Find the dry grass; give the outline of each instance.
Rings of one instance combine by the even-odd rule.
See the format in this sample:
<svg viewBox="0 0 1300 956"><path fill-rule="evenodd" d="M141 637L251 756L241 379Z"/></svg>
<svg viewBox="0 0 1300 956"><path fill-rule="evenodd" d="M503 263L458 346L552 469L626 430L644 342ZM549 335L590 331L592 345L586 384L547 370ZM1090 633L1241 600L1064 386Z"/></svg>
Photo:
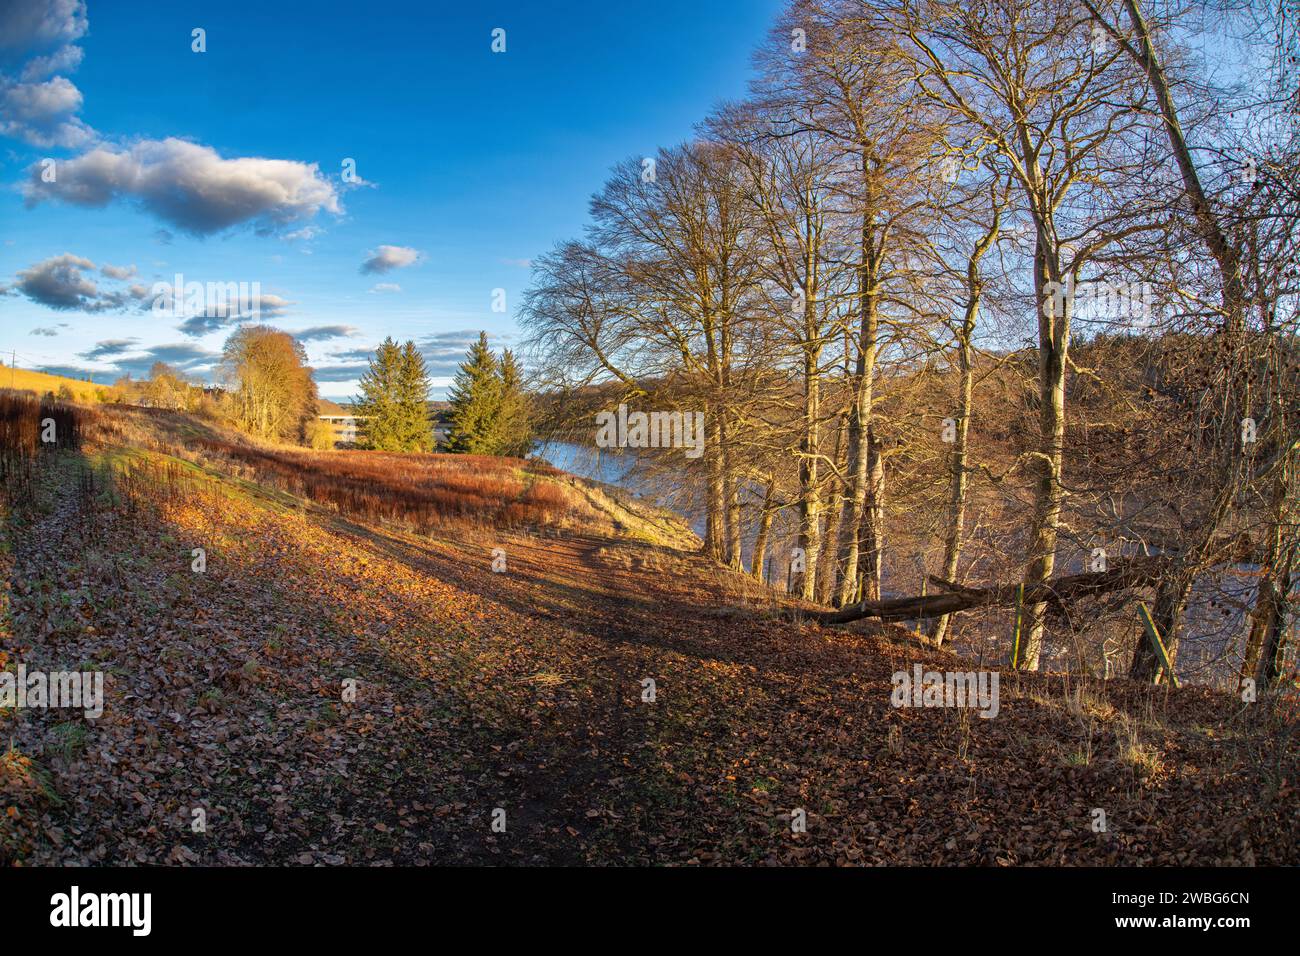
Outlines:
<svg viewBox="0 0 1300 956"><path fill-rule="evenodd" d="M91 433L91 444L105 450L128 448L162 453L287 495L304 498L362 522L381 522L418 533L453 529L466 540L477 531L524 529L550 537L568 531L641 541L680 550L695 550L700 543L683 519L659 507L593 481L569 475L540 460L445 454L404 454L363 451L312 451L296 446L261 443L212 421L181 412L108 404Z"/></svg>
<svg viewBox="0 0 1300 956"><path fill-rule="evenodd" d="M116 400L120 395L119 391L113 387L30 370L9 367L0 369L0 389L13 390L31 393L40 396L48 394L58 394L61 388L66 388L77 402L91 403Z"/></svg>
<svg viewBox="0 0 1300 956"><path fill-rule="evenodd" d="M1130 765L1140 776L1154 776L1163 769L1160 750L1142 740L1140 734L1140 721L1130 718L1127 714L1119 713L1115 731L1118 748L1118 758L1122 764Z"/></svg>
<svg viewBox="0 0 1300 956"><path fill-rule="evenodd" d="M516 459L463 455L423 454L395 454L361 451L318 452L268 448L204 437L191 443L209 457L240 465L254 480L335 509L341 514L371 522L396 522L422 533L450 525L474 524L502 528L555 524L565 518L577 505L567 490L547 477L546 470Z"/></svg>
<svg viewBox="0 0 1300 956"><path fill-rule="evenodd" d="M58 448L78 448L98 417L94 410L76 405L42 399L23 392L0 390L0 483L11 501L30 494L33 465L43 450ZM42 439L48 433L54 440L46 442Z"/></svg>

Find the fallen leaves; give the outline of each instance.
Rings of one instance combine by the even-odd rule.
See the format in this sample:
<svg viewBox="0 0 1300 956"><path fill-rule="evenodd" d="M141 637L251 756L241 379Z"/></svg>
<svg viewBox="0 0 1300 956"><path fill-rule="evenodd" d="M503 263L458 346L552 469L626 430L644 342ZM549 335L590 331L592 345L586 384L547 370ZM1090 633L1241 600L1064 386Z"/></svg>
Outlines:
<svg viewBox="0 0 1300 956"><path fill-rule="evenodd" d="M1020 692L1005 691L1000 717L962 727L945 712L890 709L891 673L916 661L941 668L957 659L917 647L904 629L886 626L844 635L747 610L707 613L726 601L715 572L690 555L674 554L669 575L621 553L626 544L597 535L499 536L510 555L510 573L492 574L481 541L359 526L216 476L187 476L174 488L154 489L140 480L122 501L83 500L74 464L43 477L48 510L6 529L16 545L5 561L12 626L0 642L9 662L96 662L111 676L104 717L87 725L85 751L72 760L53 756L51 730L62 716L39 711L0 714L16 748L0 767L0 858L26 863L296 864L544 863L793 864L1295 863L1295 780L1286 776L1265 802L1266 781L1228 745L1246 731L1232 723L1232 701L1192 687L1160 701L1162 729L1144 744L1159 751L1142 772L1109 755L1070 766L1080 742L1059 680L1024 675ZM1120 681L1104 688L1115 716L1151 713L1150 693ZM1113 832L1092 834L1087 813L1105 806ZM189 572L190 544L209 548L206 573ZM792 808L806 811L807 833L791 833ZM507 809L507 833L490 832L496 807ZM206 830L191 829L193 809L206 810ZM645 677L656 680L655 702L641 697ZM341 696L347 680L356 680L355 703Z"/></svg>

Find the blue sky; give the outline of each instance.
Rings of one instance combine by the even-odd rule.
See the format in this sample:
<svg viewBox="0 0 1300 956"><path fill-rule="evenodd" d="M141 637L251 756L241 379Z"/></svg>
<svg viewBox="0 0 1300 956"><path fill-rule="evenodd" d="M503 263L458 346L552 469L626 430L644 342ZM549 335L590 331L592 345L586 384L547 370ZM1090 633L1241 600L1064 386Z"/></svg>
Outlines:
<svg viewBox="0 0 1300 956"><path fill-rule="evenodd" d="M354 3L0 0L0 350L18 352L18 364L113 380L125 371L142 372L159 357L203 377L239 315L203 302L157 314L155 282L259 283L260 320L303 335L323 396L349 396L366 353L386 334L422 344L440 394L470 338L486 328L500 347L518 337L513 315L528 281L528 260L583 229L589 199L615 162L682 141L717 101L742 95L751 73L750 57L779 11L779 0L662 0L658 2ZM493 29L505 29L505 53L491 52ZM206 52L192 51L194 28L205 30ZM505 313L492 310L495 289L505 289ZM357 181L343 181L345 159L354 159ZM41 177L52 159L53 182Z"/></svg>

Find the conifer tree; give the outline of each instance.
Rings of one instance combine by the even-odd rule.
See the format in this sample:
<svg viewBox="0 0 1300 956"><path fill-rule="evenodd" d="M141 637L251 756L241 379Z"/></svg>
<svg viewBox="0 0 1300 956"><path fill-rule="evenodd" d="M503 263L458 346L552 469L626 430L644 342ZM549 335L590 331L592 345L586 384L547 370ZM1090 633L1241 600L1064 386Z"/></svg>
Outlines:
<svg viewBox="0 0 1300 956"><path fill-rule="evenodd" d="M362 445L367 448L390 451L399 450L402 438L399 426L400 410L398 402L402 352L392 338L388 337L377 349L360 381L361 397L357 404L358 414L364 417Z"/></svg>
<svg viewBox="0 0 1300 956"><path fill-rule="evenodd" d="M522 372L511 350L505 349L502 354L499 365L502 394L499 415L499 441L497 454L524 457L530 452L533 441L530 407L524 389Z"/></svg>
<svg viewBox="0 0 1300 956"><path fill-rule="evenodd" d="M481 332L478 340L470 349L466 359L459 368L449 394L451 405L448 450L452 452L489 455L498 453L502 387L497 363L488 345L486 332Z"/></svg>
<svg viewBox="0 0 1300 956"><path fill-rule="evenodd" d="M360 415L365 416L365 447L377 450L400 452L428 451L432 443L432 432L428 416L429 377L424 360L412 340L399 347L390 336L379 347L360 383L362 397L358 403Z"/></svg>
<svg viewBox="0 0 1300 956"><path fill-rule="evenodd" d="M412 341L408 340L402 348L400 358L397 402L398 414L397 429L400 434L401 451L419 452L430 451L433 442L428 407L430 382L425 360Z"/></svg>

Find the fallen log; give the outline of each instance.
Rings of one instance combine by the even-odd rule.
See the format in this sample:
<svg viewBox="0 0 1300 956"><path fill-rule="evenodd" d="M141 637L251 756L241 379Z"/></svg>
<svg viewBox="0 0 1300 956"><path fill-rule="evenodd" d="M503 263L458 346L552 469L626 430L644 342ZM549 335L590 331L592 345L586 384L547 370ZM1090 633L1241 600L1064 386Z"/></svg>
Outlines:
<svg viewBox="0 0 1300 956"><path fill-rule="evenodd" d="M930 618L978 608L1009 606L1015 601L1019 583L1006 584L985 588L971 588L931 576L931 580L944 590L938 593L857 603L835 611L809 613L802 610L799 616L825 624L842 624L865 618L893 621ZM1060 606L1089 597L1113 591L1156 584L1169 566L1169 559L1163 555L1117 559L1107 570L1056 577L1047 582L1025 588L1023 599L1026 604L1044 603Z"/></svg>

